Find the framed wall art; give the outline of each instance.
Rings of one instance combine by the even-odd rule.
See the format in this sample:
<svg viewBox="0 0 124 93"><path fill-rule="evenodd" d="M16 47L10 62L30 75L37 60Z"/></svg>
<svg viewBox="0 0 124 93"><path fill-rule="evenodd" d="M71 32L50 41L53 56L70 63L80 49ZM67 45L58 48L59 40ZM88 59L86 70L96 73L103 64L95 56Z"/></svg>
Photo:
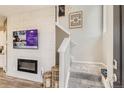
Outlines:
<svg viewBox="0 0 124 93"><path fill-rule="evenodd" d="M58 8L59 9L58 14L59 17L65 16L65 5L59 5Z"/></svg>
<svg viewBox="0 0 124 93"><path fill-rule="evenodd" d="M82 28L83 18L82 20L83 16L82 18L83 14L83 12L82 11L79 11L75 12L71 12L69 15L69 28L71 29L78 28Z"/></svg>
<svg viewBox="0 0 124 93"><path fill-rule="evenodd" d="M32 30L28 30L14 31L13 34L13 48L20 49L37 49L38 47L38 30L36 29L30 29Z"/></svg>

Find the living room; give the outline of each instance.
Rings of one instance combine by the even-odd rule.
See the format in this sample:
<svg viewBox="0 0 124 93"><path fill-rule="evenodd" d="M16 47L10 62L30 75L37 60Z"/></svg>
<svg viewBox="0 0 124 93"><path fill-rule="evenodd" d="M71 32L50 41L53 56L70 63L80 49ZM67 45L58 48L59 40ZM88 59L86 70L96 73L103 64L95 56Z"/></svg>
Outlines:
<svg viewBox="0 0 124 93"><path fill-rule="evenodd" d="M0 87L48 87L46 88L55 87L59 88L76 87L110 87L113 83L113 65L112 67L113 62L112 49L113 49L112 40L113 36L112 32L112 17L108 19L108 15L112 15L112 6L107 6L97 5L93 6L91 5L87 6L81 5L57 5L59 6L51 5L29 5L31 6L25 5L20 6L18 5L13 6L6 5L0 6L1 22L1 32L0 30L1 40L1 53L0 57L1 57L0 65L2 69L0 69L1 83ZM105 78L101 74L101 69L105 69ZM104 81L101 80L102 76L106 80ZM56 72L53 78L53 70ZM93 77L89 79L85 77ZM54 65L56 68L58 69L54 69ZM15 80L15 83L11 83ZM94 83L98 83L95 86ZM111 24L107 24L110 22ZM78 82L82 82L81 84Z"/></svg>
<svg viewBox="0 0 124 93"><path fill-rule="evenodd" d="M5 23L6 21L7 27L4 25L1 25L5 27L4 30L1 30L1 36L5 39L1 39L1 41L3 41L1 45L2 46L1 51L2 51L0 57L1 55L1 66L6 73L7 76L11 76L14 77L28 80L37 82L41 82L43 81L42 76L43 73L52 69L50 68L55 65L55 24L54 19L55 21L54 12L54 6L0 6L0 14L5 16L1 16L1 22ZM25 38L23 37L30 39L28 35L24 36L19 33L23 33L22 34L29 32L29 35L32 31L36 35L32 38L36 38L35 39L33 42L36 44L29 46L31 45L23 46L18 46L14 44L14 39L16 38L15 34L20 34L19 38ZM19 67L20 65L21 63L21 66L28 65L29 69L28 67L26 70L22 69L26 67Z"/></svg>

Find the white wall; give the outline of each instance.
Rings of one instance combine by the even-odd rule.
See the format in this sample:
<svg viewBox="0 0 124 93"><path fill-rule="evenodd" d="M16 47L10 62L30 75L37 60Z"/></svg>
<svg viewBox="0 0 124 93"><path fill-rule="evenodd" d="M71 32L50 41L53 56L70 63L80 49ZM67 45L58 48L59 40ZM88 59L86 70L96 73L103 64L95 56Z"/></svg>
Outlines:
<svg viewBox="0 0 124 93"><path fill-rule="evenodd" d="M108 77L108 80L112 87L113 85L113 6L104 6L104 26L103 41L103 59L104 63L106 63L107 67L108 75L107 73Z"/></svg>
<svg viewBox="0 0 124 93"><path fill-rule="evenodd" d="M37 10L21 14L13 14L12 16L8 16L8 35L7 33L8 39L8 47L7 45L8 51L7 69L7 75L8 75L12 76L26 79L36 81L41 82L42 79L41 74L41 70L47 71L51 69L51 65L52 67L55 63L55 32L54 13L54 6L51 6L47 8L44 8ZM38 49L13 49L13 35L12 37L13 31L32 29L34 28L38 29L38 38L39 44ZM38 60L38 74L32 74L24 72L17 71L17 60L18 58L22 58Z"/></svg>
<svg viewBox="0 0 124 93"><path fill-rule="evenodd" d="M101 62L102 60L102 36L101 38L102 32L102 6L99 6L95 5L97 6L92 5L88 6L82 5L81 7L80 5L76 6L77 5L73 6L72 5L70 6L66 6L66 16L64 17L60 17L58 21L59 21L59 24L69 31L71 34L71 40L73 40L76 44L77 42L77 46L73 47L72 52L73 57L74 55L74 60L81 61L88 61L92 62L94 61ZM70 12L74 12L77 11L83 11L83 27L81 28L73 29L69 29L69 25L68 21L69 15Z"/></svg>

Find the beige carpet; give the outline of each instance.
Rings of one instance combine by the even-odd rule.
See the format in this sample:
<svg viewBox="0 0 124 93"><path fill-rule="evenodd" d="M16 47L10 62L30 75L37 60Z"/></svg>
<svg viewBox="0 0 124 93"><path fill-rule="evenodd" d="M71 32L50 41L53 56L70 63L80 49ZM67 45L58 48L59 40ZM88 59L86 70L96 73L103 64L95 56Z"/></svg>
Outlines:
<svg viewBox="0 0 124 93"><path fill-rule="evenodd" d="M41 83L34 82L30 81L17 78L13 77L6 76L2 69L0 67L0 88L41 88Z"/></svg>

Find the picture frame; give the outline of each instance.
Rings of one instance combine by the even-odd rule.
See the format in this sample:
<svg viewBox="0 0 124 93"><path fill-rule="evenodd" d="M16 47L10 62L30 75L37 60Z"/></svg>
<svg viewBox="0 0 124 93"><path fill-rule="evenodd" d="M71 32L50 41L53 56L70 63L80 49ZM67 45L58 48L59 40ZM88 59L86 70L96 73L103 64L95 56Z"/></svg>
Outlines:
<svg viewBox="0 0 124 93"><path fill-rule="evenodd" d="M13 48L16 49L38 49L38 29L28 29L30 30L25 30L13 31Z"/></svg>
<svg viewBox="0 0 124 93"><path fill-rule="evenodd" d="M0 46L0 54L2 54L4 49L4 46Z"/></svg>
<svg viewBox="0 0 124 93"><path fill-rule="evenodd" d="M59 5L58 8L58 16L61 17L65 16L65 5Z"/></svg>
<svg viewBox="0 0 124 93"><path fill-rule="evenodd" d="M83 12L81 11L76 11L78 12L73 12L69 13L69 28L72 29L78 28L82 28L83 20Z"/></svg>

